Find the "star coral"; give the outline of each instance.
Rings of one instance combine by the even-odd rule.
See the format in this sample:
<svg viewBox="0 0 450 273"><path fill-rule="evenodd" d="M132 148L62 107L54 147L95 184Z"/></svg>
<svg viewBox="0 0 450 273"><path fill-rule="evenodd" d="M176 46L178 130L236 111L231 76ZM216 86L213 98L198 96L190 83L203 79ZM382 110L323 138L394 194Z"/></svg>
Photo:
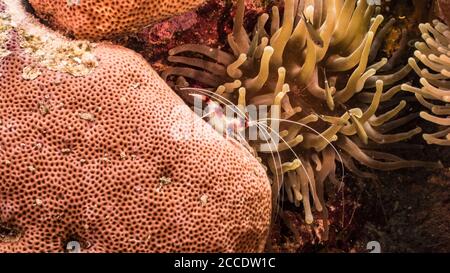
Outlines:
<svg viewBox="0 0 450 273"><path fill-rule="evenodd" d="M26 12L19 0L2 0L0 4L1 35L0 82L0 252L63 252L75 241L79 243L83 252L253 252L263 251L267 236L271 213L271 195L269 182L263 168L239 143L230 139L226 140L195 115L164 82L141 56L132 51L117 45L70 40L46 28Z"/></svg>
<svg viewBox="0 0 450 273"><path fill-rule="evenodd" d="M113 38L136 32L139 29L178 13L182 13L194 8L203 2L203 0L160 0L156 1L140 0L122 0L118 1L102 0L75 0L71 1L65 0L29 0L30 3L40 17L49 22L52 26L78 38L85 39L96 39L94 40Z"/></svg>

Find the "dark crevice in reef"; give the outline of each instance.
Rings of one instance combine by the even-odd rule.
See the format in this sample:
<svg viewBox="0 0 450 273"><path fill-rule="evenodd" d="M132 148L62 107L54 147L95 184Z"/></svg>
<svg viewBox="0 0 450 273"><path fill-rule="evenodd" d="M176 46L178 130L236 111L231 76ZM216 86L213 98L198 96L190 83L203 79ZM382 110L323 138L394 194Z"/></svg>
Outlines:
<svg viewBox="0 0 450 273"><path fill-rule="evenodd" d="M50 24L51 19L50 15L42 14L39 15L41 16L37 16L37 14L35 10L29 2L28 0L22 0L22 2L26 12L31 16L35 18L38 22L47 27L56 31L58 31L58 30L53 28ZM73 33L66 31L62 31L63 35L70 39L75 39L75 35Z"/></svg>
<svg viewBox="0 0 450 273"><path fill-rule="evenodd" d="M22 0L22 5L25 9L25 10L28 14L29 15L34 18L40 23L45 26L51 28L49 25L47 20L43 19L38 16L37 15L35 10L29 2L28 0Z"/></svg>
<svg viewBox="0 0 450 273"><path fill-rule="evenodd" d="M15 242L19 240L22 234L22 232L18 227L11 225L3 223L0 223L0 243L2 243Z"/></svg>
<svg viewBox="0 0 450 273"><path fill-rule="evenodd" d="M30 1L24 0L22 0L22 3L24 4L22 4L25 9L25 11L33 15L35 15L35 11L34 9L29 2ZM38 18L37 16L34 17Z"/></svg>

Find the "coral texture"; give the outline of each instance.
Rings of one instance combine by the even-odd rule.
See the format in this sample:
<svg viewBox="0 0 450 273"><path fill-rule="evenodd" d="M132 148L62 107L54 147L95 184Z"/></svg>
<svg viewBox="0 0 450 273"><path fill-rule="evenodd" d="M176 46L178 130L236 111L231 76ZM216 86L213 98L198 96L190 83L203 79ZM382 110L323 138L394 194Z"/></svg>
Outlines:
<svg viewBox="0 0 450 273"><path fill-rule="evenodd" d="M151 68L141 56L125 48L105 43L96 44L80 41L70 41L47 29L28 16L18 0L4 0L0 7L0 252L65 252L68 241L80 242L82 252L171 252L176 251L199 252L254 252L263 250L268 232L271 213L271 194L269 182L264 170L256 159L236 141L225 139L194 114Z"/></svg>
<svg viewBox="0 0 450 273"><path fill-rule="evenodd" d="M271 15L263 14L258 18L255 28L249 33L244 27L244 0L239 0L233 30L228 37L230 52L201 45L187 44L172 49L168 60L176 65L169 67L162 76L169 80L175 75L176 82L186 84L183 78L191 78L211 90L210 97L224 104L236 104L240 110L249 105L277 105L264 121L246 117L249 127L258 126L269 132L279 132L280 142L270 151L261 149L264 141L249 141L255 153L259 155L269 170L273 181L274 205L282 189L290 201L298 206L303 205L305 212L305 223L313 224L313 209L323 219L327 219L324 183L330 181L340 185L336 175L336 161L358 176L373 178L373 174L359 170L358 164L374 169L387 170L418 166L441 167L441 163L427 163L415 161L407 161L388 153L377 151L383 144L390 144L406 140L421 132L420 127L404 132L399 131L419 115L405 111L407 103L401 96L401 85L394 85L412 70L408 65L401 67L385 58L374 62L385 37L395 21L392 19L382 26L383 16L377 14L376 6L368 5L368 1L344 0L321 0L317 1L285 0L282 14L279 6L274 6ZM324 238L326 238L327 222L323 220ZM405 37L401 50L407 46ZM389 73L395 67L395 72Z"/></svg>
<svg viewBox="0 0 450 273"><path fill-rule="evenodd" d="M48 21L52 26L78 38L101 39L111 38L125 34L132 33L141 28L175 14L181 13L190 10L203 2L203 0L160 0L156 1L140 0L122 0L118 1L100 0L29 0L30 3L40 17Z"/></svg>
<svg viewBox="0 0 450 273"><path fill-rule="evenodd" d="M428 23L418 25L422 34L423 42L416 42L415 46L417 50L414 52L415 58L410 58L409 63L420 78L420 82L423 88L416 88L406 84L401 87L406 91L414 92L417 99L422 105L428 109L431 113L424 111L420 113L421 118L436 124L442 127L438 132L431 134L424 134L423 136L427 143L450 146L450 56L450 52L449 48L450 42L450 31L448 26L437 20L434 20L432 25ZM425 68L421 69L418 64L417 59Z"/></svg>

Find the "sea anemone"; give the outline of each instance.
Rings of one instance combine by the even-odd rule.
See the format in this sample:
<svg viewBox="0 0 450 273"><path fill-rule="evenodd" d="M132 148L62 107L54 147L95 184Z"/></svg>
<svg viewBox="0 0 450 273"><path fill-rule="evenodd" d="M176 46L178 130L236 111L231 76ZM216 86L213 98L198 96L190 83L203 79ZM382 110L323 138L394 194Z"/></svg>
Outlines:
<svg viewBox="0 0 450 273"><path fill-rule="evenodd" d="M423 134L423 138L430 144L434 144L450 146L450 51L449 47L450 43L450 31L447 25L435 19L432 25L428 23L418 25L424 42L416 42L415 46L417 50L414 53L415 58L410 58L409 63L420 78L420 83L423 88L417 88L407 84L402 85L402 89L406 91L414 92L417 99L422 105L428 109L431 113L424 111L419 114L425 120L443 127L438 132L431 134ZM425 68L421 69L418 64L417 59Z"/></svg>
<svg viewBox="0 0 450 273"><path fill-rule="evenodd" d="M441 167L440 163L407 161L393 155L372 149L373 144L386 144L400 142L422 132L419 127L405 132L393 132L418 116L416 112L397 118L408 103L395 95L401 91L400 85L393 85L411 72L411 67L407 64L391 74L376 75L388 62L387 57L369 66L369 59L375 59L388 29L392 24L392 19L376 34L384 19L377 11L376 7L364 1L348 0L318 0L314 1L284 0L284 15L278 6L273 6L271 16L265 13L259 17L253 31L249 34L244 27L244 0L239 0L232 32L228 37L228 43L231 53L201 45L186 44L170 50L168 60L178 66L170 67L162 74L166 80L173 75L178 76L177 82L189 77L207 89L214 91L211 97L222 103L236 104L240 110L249 105L274 105L267 119L269 126L261 126L261 120L248 120L247 124L263 127L268 131L278 131L281 141L273 150L261 149L264 141L247 140L254 152L268 168L272 179L273 203L276 204L282 188L285 192L288 200L298 206L303 204L306 224L314 223L311 203L321 217L327 218L324 193L324 184L326 180L339 184L336 174L336 162L340 162L354 174L364 177L375 177L359 168L357 164L374 169L389 170L410 167ZM395 104L381 107L387 101ZM325 220L325 235L327 229Z"/></svg>

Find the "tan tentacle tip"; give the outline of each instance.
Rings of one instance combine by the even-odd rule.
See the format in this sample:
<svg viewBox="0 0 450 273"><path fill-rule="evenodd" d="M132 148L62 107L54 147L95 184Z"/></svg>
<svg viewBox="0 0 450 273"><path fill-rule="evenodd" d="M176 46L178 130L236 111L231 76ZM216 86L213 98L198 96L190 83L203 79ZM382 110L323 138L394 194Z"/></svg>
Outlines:
<svg viewBox="0 0 450 273"><path fill-rule="evenodd" d="M410 85L408 84L402 84L401 86L401 90L405 91L409 91L407 90L410 89Z"/></svg>
<svg viewBox="0 0 450 273"><path fill-rule="evenodd" d="M384 82L383 80L377 80L376 83L376 87L379 88L383 88Z"/></svg>
<svg viewBox="0 0 450 273"><path fill-rule="evenodd" d="M312 224L314 219L312 215L310 213L309 215L305 215L305 220L306 224L310 225L311 224Z"/></svg>
<svg viewBox="0 0 450 273"><path fill-rule="evenodd" d="M430 115L426 112L422 111L420 113L420 117L426 120L431 121L429 119Z"/></svg>
<svg viewBox="0 0 450 273"><path fill-rule="evenodd" d="M288 136L289 134L289 130L284 130L280 132L279 135L281 138L284 138Z"/></svg>
<svg viewBox="0 0 450 273"><path fill-rule="evenodd" d="M417 50L419 48L422 43L422 42L417 41L417 42L414 43L414 46Z"/></svg>
<svg viewBox="0 0 450 273"><path fill-rule="evenodd" d="M221 86L218 86L215 92L216 94L223 95L221 94L225 93L226 88L225 87L224 85L219 85Z"/></svg>
<svg viewBox="0 0 450 273"><path fill-rule="evenodd" d="M315 9L313 5L308 5L306 8L304 13L306 17L309 21L314 23L313 21L314 13Z"/></svg>
<svg viewBox="0 0 450 273"><path fill-rule="evenodd" d="M420 83L425 86L429 85L428 81L423 77L420 78Z"/></svg>
<svg viewBox="0 0 450 273"><path fill-rule="evenodd" d="M411 57L408 59L408 64L411 66L418 64L417 63L415 59Z"/></svg>
<svg viewBox="0 0 450 273"><path fill-rule="evenodd" d="M415 54L413 55L419 59L420 59L423 54L418 50L415 50L413 54Z"/></svg>
<svg viewBox="0 0 450 273"><path fill-rule="evenodd" d="M445 126L450 126L450 118L442 118L434 116L426 112L422 111L421 113L420 111L420 117L430 122L434 122L433 123Z"/></svg>
<svg viewBox="0 0 450 273"><path fill-rule="evenodd" d="M349 110L349 112L351 115L352 116L357 118L361 118L363 115L363 111L359 108L353 108Z"/></svg>
<svg viewBox="0 0 450 273"><path fill-rule="evenodd" d="M431 134L423 134L423 138L427 143L427 144L431 145L436 144L434 145L450 146L450 133L448 136L447 134L447 139L441 139L436 137ZM440 160L438 163L441 166L435 168L442 168L444 167Z"/></svg>
<svg viewBox="0 0 450 273"><path fill-rule="evenodd" d="M412 86L408 84L402 84L401 86L401 90L404 91L411 92L417 94L417 93L419 94L423 94L422 90L418 88Z"/></svg>
<svg viewBox="0 0 450 273"><path fill-rule="evenodd" d="M282 167L281 169L282 173L286 173L290 171L294 171L302 166L302 162L298 159L296 159L292 162L283 163L282 165Z"/></svg>
<svg viewBox="0 0 450 273"><path fill-rule="evenodd" d="M436 19L433 19L432 21L433 25L435 25L436 26L440 24L440 21Z"/></svg>

